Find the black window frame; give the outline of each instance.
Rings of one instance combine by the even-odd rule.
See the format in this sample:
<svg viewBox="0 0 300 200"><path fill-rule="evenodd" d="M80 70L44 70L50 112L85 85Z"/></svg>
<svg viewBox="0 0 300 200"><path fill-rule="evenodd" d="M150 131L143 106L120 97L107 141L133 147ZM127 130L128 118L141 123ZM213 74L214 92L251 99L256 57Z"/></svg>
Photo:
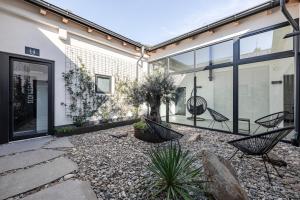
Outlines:
<svg viewBox="0 0 300 200"><path fill-rule="evenodd" d="M190 70L186 70L177 72L168 72L168 74L173 75L179 74L194 73L204 70L211 70L233 66L233 127L233 131L231 132L204 127L196 126L195 119L196 118L194 115L194 124L192 125L170 122L176 124L193 127L200 128L227 133L238 135L242 135L246 136L249 134L244 134L239 131L239 126L238 122L239 114L239 95L238 91L239 77L239 68L242 67L241 65L272 60L294 57L295 39L293 42L293 49L284 51L278 52L262 55L246 58L240 58L240 40L244 38L260 34L265 32L274 30L288 26L291 26L287 21L280 23L274 24L260 29L254 30L239 36L220 41L216 43L203 46L185 51L179 52L159 59L168 58L174 56L178 54L182 54L190 51L194 51L194 53L199 49L208 47L211 52L211 47L220 43L226 42L233 39L233 49L232 47L233 54L233 58L232 62L229 62L217 64L213 64L211 61L212 59L210 57L210 62L208 66L199 69L195 67L196 65L196 59L194 56L194 69ZM198 80L194 76L194 89L196 86L196 81ZM282 140L282 142L291 143L293 142L289 140ZM295 116L295 122L299 118L299 114ZM168 111L166 119L170 117ZM296 21L299 23L299 19L297 17ZM155 62L157 60L154 60L149 63ZM169 122L169 120L166 121Z"/></svg>
<svg viewBox="0 0 300 200"><path fill-rule="evenodd" d="M96 94L112 94L112 76L99 74L95 74L95 90ZM107 79L109 79L109 92L107 92L99 91L98 84L97 85L98 81L98 78Z"/></svg>

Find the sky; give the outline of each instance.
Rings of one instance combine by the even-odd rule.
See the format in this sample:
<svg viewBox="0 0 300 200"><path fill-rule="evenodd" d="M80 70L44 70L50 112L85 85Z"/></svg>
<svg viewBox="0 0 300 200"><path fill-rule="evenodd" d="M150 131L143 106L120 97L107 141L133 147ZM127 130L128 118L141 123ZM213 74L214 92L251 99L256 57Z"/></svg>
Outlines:
<svg viewBox="0 0 300 200"><path fill-rule="evenodd" d="M262 3L268 0L45 0L48 2L60 7L71 11L76 14L97 24L146 45L154 45L203 26L246 9Z"/></svg>

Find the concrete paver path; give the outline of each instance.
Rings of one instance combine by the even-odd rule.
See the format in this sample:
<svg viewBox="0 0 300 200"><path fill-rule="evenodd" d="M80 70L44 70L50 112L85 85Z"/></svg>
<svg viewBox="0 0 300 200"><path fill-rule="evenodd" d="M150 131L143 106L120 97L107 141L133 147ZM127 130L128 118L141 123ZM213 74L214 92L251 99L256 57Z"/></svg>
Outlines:
<svg viewBox="0 0 300 200"><path fill-rule="evenodd" d="M26 151L38 149L52 140L53 140L53 137L51 136L45 136L47 137L36 138L20 141L18 141L7 144L0 145L0 156L8 155L20 152L24 152Z"/></svg>
<svg viewBox="0 0 300 200"><path fill-rule="evenodd" d="M97 198L95 194L91 188L90 187L90 183L77 180L69 180L62 183L60 183L49 188L43 190L34 194L28 196L22 199L23 200L97 200Z"/></svg>
<svg viewBox="0 0 300 200"><path fill-rule="evenodd" d="M31 190L44 185L62 177L65 175L77 170L76 164L72 161L68 159L64 158L58 158L45 164L38 165L33 167L0 177L0 199L3 199L17 195Z"/></svg>
<svg viewBox="0 0 300 200"><path fill-rule="evenodd" d="M46 148L55 149L58 148L71 148L75 146L69 141L70 140L66 137L62 137L64 138L58 138L52 141L48 144L43 147Z"/></svg>
<svg viewBox="0 0 300 200"><path fill-rule="evenodd" d="M16 169L22 168L34 165L63 155L64 153L63 151L59 151L48 149L50 150L44 149L39 149L37 150L20 153L14 154L16 155L0 157L0 173L11 170Z"/></svg>
<svg viewBox="0 0 300 200"><path fill-rule="evenodd" d="M57 183L55 181L60 178L77 170L77 165L69 159L63 157L66 149L74 147L67 137L63 138L57 138L50 136L27 140L19 141L4 145L0 145L0 200L6 199L30 191L50 183L53 183L51 187L43 189L40 191L29 195L24 199L31 200L90 200L95 200L97 199L95 194L91 188L89 183L73 179Z"/></svg>

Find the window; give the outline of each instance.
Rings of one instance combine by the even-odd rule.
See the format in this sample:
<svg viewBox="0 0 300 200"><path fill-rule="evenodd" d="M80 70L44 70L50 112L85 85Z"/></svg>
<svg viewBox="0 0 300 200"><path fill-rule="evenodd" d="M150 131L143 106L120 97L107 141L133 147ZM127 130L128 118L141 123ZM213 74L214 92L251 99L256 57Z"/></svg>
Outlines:
<svg viewBox="0 0 300 200"><path fill-rule="evenodd" d="M239 131L243 133L248 127L250 124L250 133L255 133L257 134L268 130L262 126L258 128L259 125L254 121L262 117L279 112L286 111L289 113L284 120L284 121L279 124L279 127L289 126L294 124L294 63L293 58L285 58L283 59L279 59L241 65L239 67L239 118L245 118L250 120L249 125L239 121ZM274 115L272 119L271 116L268 120L274 119Z"/></svg>
<svg viewBox="0 0 300 200"><path fill-rule="evenodd" d="M241 59L246 58L274 53L283 51L292 50L293 46L293 42L292 38L283 39L285 35L292 32L292 28L289 26L285 26L287 27L280 28L262 33L247 37L240 40L240 55Z"/></svg>
<svg viewBox="0 0 300 200"><path fill-rule="evenodd" d="M96 93L101 93L110 94L111 92L111 76L96 75L95 85L96 87Z"/></svg>
<svg viewBox="0 0 300 200"><path fill-rule="evenodd" d="M233 58L233 41L231 40L229 41L228 41L214 45L210 48L212 48L212 63L215 64L219 64L228 62L232 62Z"/></svg>
<svg viewBox="0 0 300 200"><path fill-rule="evenodd" d="M194 52L192 51L189 52L180 54L170 57L169 62L169 71L172 72L177 72L194 69Z"/></svg>
<svg viewBox="0 0 300 200"><path fill-rule="evenodd" d="M210 54L209 56L210 52L209 47L205 47L207 48L204 48L196 50L196 68L205 67L210 65Z"/></svg>

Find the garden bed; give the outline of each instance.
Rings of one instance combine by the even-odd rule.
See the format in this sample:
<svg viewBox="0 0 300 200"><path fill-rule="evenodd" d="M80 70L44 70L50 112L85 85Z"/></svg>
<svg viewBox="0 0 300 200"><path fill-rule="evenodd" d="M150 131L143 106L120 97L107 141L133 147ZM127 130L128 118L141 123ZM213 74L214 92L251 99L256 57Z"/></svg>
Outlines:
<svg viewBox="0 0 300 200"><path fill-rule="evenodd" d="M60 137L75 135L92 132L118 127L128 125L130 125L139 121L141 120L139 119L132 119L128 120L113 122L108 122L95 125L89 125L81 127L77 127L72 125L56 127L57 130L59 130L59 131L55 131L55 136ZM61 131L63 130L68 130L66 131Z"/></svg>
<svg viewBox="0 0 300 200"><path fill-rule="evenodd" d="M148 187L149 189L148 181L151 175L146 168L149 162L148 153L151 148L155 147L155 144L149 144L138 139L133 136L134 131L132 126L121 126L121 127L98 131L81 135L75 135L70 138L75 147L69 153L69 157L78 164L79 168L76 177L82 180L90 181L93 188L99 199L145 199L146 195L149 194ZM300 149L285 143L279 143L272 151L287 162L287 167L280 167L279 172L285 176L282 179L278 177L269 164L273 186L270 186L265 171L262 160L245 158L241 163L238 155L232 159L232 163L237 172L241 184L247 193L249 199L263 199L267 200L276 199L300 199L300 182ZM179 132L185 135L180 141L182 148L188 150L199 158L197 165L201 165L201 150L208 150L227 159L236 150L226 142L240 137L239 136L181 126L172 126ZM109 135L113 133L123 133L128 132L128 137L123 137L118 139ZM189 141L189 137L198 133L200 134L200 140L193 142ZM203 196L198 196L194 199L207 199Z"/></svg>

